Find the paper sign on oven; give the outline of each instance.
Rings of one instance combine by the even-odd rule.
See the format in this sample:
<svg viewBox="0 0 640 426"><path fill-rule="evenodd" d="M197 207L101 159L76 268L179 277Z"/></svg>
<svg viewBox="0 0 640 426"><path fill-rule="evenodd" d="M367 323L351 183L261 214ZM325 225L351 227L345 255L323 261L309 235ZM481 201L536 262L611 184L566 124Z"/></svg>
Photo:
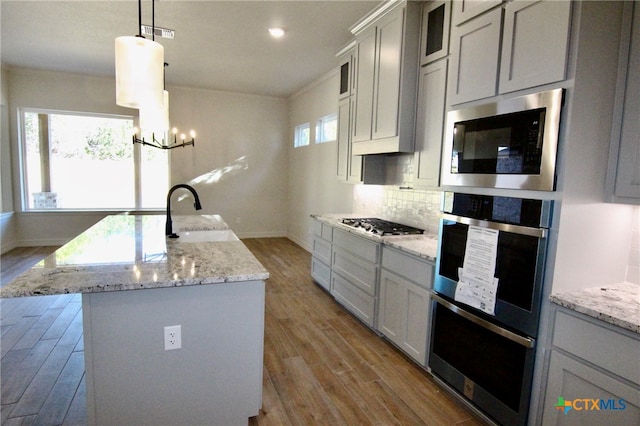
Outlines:
<svg viewBox="0 0 640 426"><path fill-rule="evenodd" d="M490 314L494 316L498 281L494 276L496 262L499 230L469 226L463 267L459 269L459 280L457 284L454 299Z"/></svg>

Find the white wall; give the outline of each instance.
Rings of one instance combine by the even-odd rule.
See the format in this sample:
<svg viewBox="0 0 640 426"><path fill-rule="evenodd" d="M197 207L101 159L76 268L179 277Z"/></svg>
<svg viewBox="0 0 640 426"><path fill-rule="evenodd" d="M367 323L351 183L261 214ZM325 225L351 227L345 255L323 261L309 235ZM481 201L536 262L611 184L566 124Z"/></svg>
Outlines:
<svg viewBox="0 0 640 426"><path fill-rule="evenodd" d="M0 253L3 253L17 246L18 242L16 220L13 211L13 196L11 166L11 150L9 126L8 83L8 71L1 67L0 72L0 181Z"/></svg>
<svg viewBox="0 0 640 426"><path fill-rule="evenodd" d="M558 189L562 200L556 207L557 244L553 274L553 285L552 292L571 291L624 281L629 257L634 216L632 206L604 203L605 190L604 186L607 168L616 79L622 5L614 2L582 2L580 7L575 71L572 88L567 91L569 96L566 137L561 141L562 158L558 182Z"/></svg>
<svg viewBox="0 0 640 426"><path fill-rule="evenodd" d="M224 175L217 184L195 184L203 205L202 213L220 213L240 236L285 236L287 161L286 138L288 117L285 99L245 95L197 89L168 87L171 97L171 122L182 129L195 129L198 133L195 147L173 150L171 159L172 183L183 183L203 173L241 163L242 167ZM17 212L14 224L9 227L9 232L15 232L18 245L56 245L63 244L102 218L106 213L72 212L20 213L19 169L17 155L17 108L24 107L129 115L137 115L137 111L115 105L115 79L24 69L13 69L8 72L10 135L12 158L14 208ZM173 205L177 213L193 213L193 201L190 197L179 203L175 194Z"/></svg>
<svg viewBox="0 0 640 426"><path fill-rule="evenodd" d="M210 183L197 183L193 185L199 195L203 208L202 213L220 214L240 238L286 236L287 198L287 158L288 120L287 103L286 99L189 88L169 87L170 97L170 112L172 125L186 129L193 128L197 130L196 146L171 150L171 184L188 183L197 177L210 178ZM193 213L193 200L190 196L182 203L176 203L178 192L172 198L172 205L177 213Z"/></svg>
<svg viewBox="0 0 640 426"><path fill-rule="evenodd" d="M335 213L351 213L353 206L353 185L339 182L337 178L337 144L333 142L315 144L314 132L317 119L326 115L337 112L338 74L336 69L315 82L289 99L289 127L287 144L289 153L288 172L288 195L287 236L301 246L310 251L312 239L310 214ZM308 147L293 148L293 130L296 125L309 122L311 126L311 139Z"/></svg>

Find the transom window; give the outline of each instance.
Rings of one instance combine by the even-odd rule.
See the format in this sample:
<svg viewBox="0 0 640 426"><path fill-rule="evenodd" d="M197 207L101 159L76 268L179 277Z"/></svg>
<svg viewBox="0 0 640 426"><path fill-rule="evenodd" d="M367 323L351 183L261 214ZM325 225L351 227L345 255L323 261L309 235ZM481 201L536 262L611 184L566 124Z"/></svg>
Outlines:
<svg viewBox="0 0 640 426"><path fill-rule="evenodd" d="M315 143L322 143L334 141L337 139L337 114L332 114L323 117L318 120L316 124L316 132Z"/></svg>
<svg viewBox="0 0 640 426"><path fill-rule="evenodd" d="M96 210L145 209L162 208L167 200L169 165L167 151L132 144L133 117L24 109L21 113L22 123L22 135L21 140L23 209L28 210Z"/></svg>
<svg viewBox="0 0 640 426"><path fill-rule="evenodd" d="M305 123L299 125L295 127L294 138L294 146L295 148L309 145L310 137L310 123Z"/></svg>

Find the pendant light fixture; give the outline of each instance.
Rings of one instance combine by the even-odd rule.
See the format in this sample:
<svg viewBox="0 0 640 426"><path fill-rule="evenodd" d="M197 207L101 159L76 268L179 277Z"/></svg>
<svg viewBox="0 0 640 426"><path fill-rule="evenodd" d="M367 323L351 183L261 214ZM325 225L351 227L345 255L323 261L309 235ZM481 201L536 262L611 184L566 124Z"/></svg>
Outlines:
<svg viewBox="0 0 640 426"><path fill-rule="evenodd" d="M139 109L139 125L142 130L135 129L132 138L134 144L140 144L162 149L169 149L187 146L195 146L195 133L192 129L189 135L191 139L187 140L185 135L181 133L179 143L176 128L172 130L173 142L169 135L169 94L165 87L164 68L169 64L164 62L164 47L155 41L156 30L155 23L155 0L152 0L152 25L150 29L152 40L146 40L142 34L143 30L141 18L141 0L138 0L139 35L131 37L126 36L116 38L116 103L122 106ZM163 29L162 33L168 33L173 39L173 31ZM150 136L150 140L146 141L144 135ZM161 140L156 139L156 135L162 135ZM149 33L149 27L145 25L145 30Z"/></svg>
<svg viewBox="0 0 640 426"><path fill-rule="evenodd" d="M163 88L164 49L162 45L152 40L146 40L142 34L141 0L138 0L138 35L117 37L115 41L116 94L116 105L132 108L142 108L146 106L152 106L162 105L164 100Z"/></svg>
<svg viewBox="0 0 640 426"><path fill-rule="evenodd" d="M145 105L141 106L139 110L139 126L147 134L151 133L164 134L169 131L170 126L169 115L169 92L166 90L164 76L163 72L163 99L162 103ZM166 68L169 64L165 62L164 67Z"/></svg>

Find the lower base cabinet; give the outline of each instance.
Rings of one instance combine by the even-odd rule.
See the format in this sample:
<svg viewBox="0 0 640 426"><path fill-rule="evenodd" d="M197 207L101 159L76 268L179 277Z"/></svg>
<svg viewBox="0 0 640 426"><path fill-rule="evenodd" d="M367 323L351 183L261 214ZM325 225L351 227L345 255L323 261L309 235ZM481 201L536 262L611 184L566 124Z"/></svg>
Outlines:
<svg viewBox="0 0 640 426"><path fill-rule="evenodd" d="M541 425L578 425L582 426L597 425L635 426L640 424L640 336L592 319L583 315L557 308L555 312L555 321L553 333L553 344L550 355L547 376L547 384L542 415Z"/></svg>
<svg viewBox="0 0 640 426"><path fill-rule="evenodd" d="M378 324L378 330L420 364L426 366L427 343L430 304L430 291L411 282L398 275L385 270L381 270Z"/></svg>
<svg viewBox="0 0 640 426"><path fill-rule="evenodd" d="M361 290L350 282L342 277L338 274L333 274L331 288L332 294L337 301L363 322L370 327L374 328L375 308L375 298Z"/></svg>
<svg viewBox="0 0 640 426"><path fill-rule="evenodd" d="M427 363L431 301L430 293L433 283L434 265L425 260L387 246L383 246L378 311L378 330L387 338L420 364L426 367Z"/></svg>
<svg viewBox="0 0 640 426"><path fill-rule="evenodd" d="M311 275L314 280L322 287L326 290L330 292L331 280L331 268L316 257L312 257L311 266Z"/></svg>
<svg viewBox="0 0 640 426"><path fill-rule="evenodd" d="M371 328L375 328L376 301L377 295L380 252L380 244L344 231L335 230L332 251L331 274L331 293L338 302Z"/></svg>

